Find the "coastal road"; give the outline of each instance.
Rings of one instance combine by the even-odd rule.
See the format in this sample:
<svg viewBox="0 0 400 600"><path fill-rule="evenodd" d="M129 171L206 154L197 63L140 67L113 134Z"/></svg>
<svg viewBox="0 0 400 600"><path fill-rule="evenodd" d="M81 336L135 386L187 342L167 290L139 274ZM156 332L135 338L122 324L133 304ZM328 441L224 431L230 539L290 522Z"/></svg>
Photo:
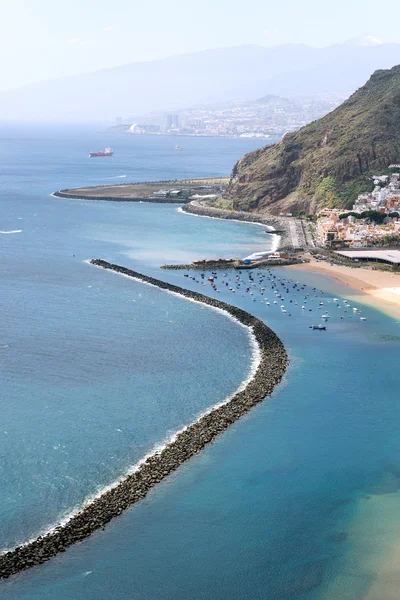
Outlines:
<svg viewBox="0 0 400 600"><path fill-rule="evenodd" d="M301 223L296 219L297 220L293 219L294 220L288 220L290 239L291 237L292 247L297 248L304 245L304 243L301 243L299 238L300 238L299 234L301 231ZM303 237L301 234L301 238Z"/></svg>

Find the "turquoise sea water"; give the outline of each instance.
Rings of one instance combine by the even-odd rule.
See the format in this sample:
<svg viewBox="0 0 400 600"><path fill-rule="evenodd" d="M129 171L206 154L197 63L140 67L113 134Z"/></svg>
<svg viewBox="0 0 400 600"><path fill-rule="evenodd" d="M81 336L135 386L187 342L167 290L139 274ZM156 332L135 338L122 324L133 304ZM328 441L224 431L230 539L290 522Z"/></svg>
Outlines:
<svg viewBox="0 0 400 600"><path fill-rule="evenodd" d="M246 331L221 314L138 283L88 266L83 260L93 257L105 258L234 303L265 319L284 341L292 360L284 381L269 401L263 403L177 472L151 491L148 497L100 532L39 568L0 583L0 598L15 600L70 599L140 600L201 598L319 599L363 599L379 573L376 545L383 557L394 541L393 521L400 483L400 409L397 390L400 324L357 301L368 321L337 307L332 297L349 297L347 290L321 276L277 269L261 284L257 274L253 297L232 281L219 274L220 294L179 272L160 271L159 264L202 256L248 254L273 243L262 227L180 215L175 206L129 205L59 200L48 195L59 187L94 183L124 174L131 180L226 174L234 160L252 147L250 141L185 139L183 152L175 154L168 139L119 137L111 142L102 133L28 130L3 132L0 143L3 171L1 182L1 231L23 230L13 234L0 234L2 287L0 468L1 547L10 546L55 523L97 490L114 481L151 448L208 407L230 394L249 373L252 353ZM288 282L282 287L287 314L274 304L273 275L305 283L301 292ZM86 151L111 144L118 151L112 163L87 161ZM326 333L311 331L308 325L320 319L319 301L331 316ZM393 504L386 514L387 497Z"/></svg>

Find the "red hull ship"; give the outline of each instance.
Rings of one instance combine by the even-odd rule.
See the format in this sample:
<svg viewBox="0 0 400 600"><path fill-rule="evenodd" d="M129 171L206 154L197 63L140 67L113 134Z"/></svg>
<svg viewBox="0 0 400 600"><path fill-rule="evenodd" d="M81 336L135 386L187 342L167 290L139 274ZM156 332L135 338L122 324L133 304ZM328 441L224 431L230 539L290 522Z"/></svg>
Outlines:
<svg viewBox="0 0 400 600"><path fill-rule="evenodd" d="M106 148L104 151L92 152L89 153L89 157L97 157L112 156L114 152L113 151L111 148Z"/></svg>

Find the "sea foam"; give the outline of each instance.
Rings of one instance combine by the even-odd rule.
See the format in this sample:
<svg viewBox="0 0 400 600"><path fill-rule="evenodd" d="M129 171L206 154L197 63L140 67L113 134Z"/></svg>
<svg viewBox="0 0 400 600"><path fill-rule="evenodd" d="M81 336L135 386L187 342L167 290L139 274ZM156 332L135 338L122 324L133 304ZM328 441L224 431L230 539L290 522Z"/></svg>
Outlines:
<svg viewBox="0 0 400 600"><path fill-rule="evenodd" d="M154 445L146 454L127 470L115 481L105 486L99 487L80 504L74 507L58 520L58 522L42 530L37 534L19 544L21 546L26 546L37 540L39 536L45 536L55 531L57 527L63 527L79 512L91 504L100 497L107 492L118 486L124 479L138 471L148 458L160 453L169 445L176 440L177 437L189 427L197 422L203 417L212 412L216 409L230 402L235 395L245 389L253 378L261 361L261 352L255 336L251 327L245 325L228 312L218 307L203 304L202 302L190 298L184 297L180 294L166 289L162 291L190 302L198 304L205 308L218 312L233 321L239 326L245 329L248 335L252 354L252 358L249 372L237 389L227 397L201 412L189 423L185 425L178 430L173 432L168 432L164 439ZM155 285L137 278L121 273L115 271L111 271L115 274L151 287L158 289ZM87 260L82 261L87 264L102 269L102 267L92 264L88 258ZM5 548L0 551L0 555L12 550L13 548Z"/></svg>

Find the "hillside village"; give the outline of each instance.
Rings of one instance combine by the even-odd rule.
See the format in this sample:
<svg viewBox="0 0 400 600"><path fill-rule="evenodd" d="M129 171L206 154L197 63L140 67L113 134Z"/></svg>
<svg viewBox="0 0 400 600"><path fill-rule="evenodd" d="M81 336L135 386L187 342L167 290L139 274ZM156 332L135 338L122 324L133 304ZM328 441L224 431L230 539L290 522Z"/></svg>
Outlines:
<svg viewBox="0 0 400 600"><path fill-rule="evenodd" d="M394 172L390 175L377 175L372 178L375 186L373 192L360 194L349 212L342 209L323 209L318 213L315 231L319 245L327 247L350 247L391 246L400 244L400 172ZM400 164L394 164L389 167L400 170Z"/></svg>

